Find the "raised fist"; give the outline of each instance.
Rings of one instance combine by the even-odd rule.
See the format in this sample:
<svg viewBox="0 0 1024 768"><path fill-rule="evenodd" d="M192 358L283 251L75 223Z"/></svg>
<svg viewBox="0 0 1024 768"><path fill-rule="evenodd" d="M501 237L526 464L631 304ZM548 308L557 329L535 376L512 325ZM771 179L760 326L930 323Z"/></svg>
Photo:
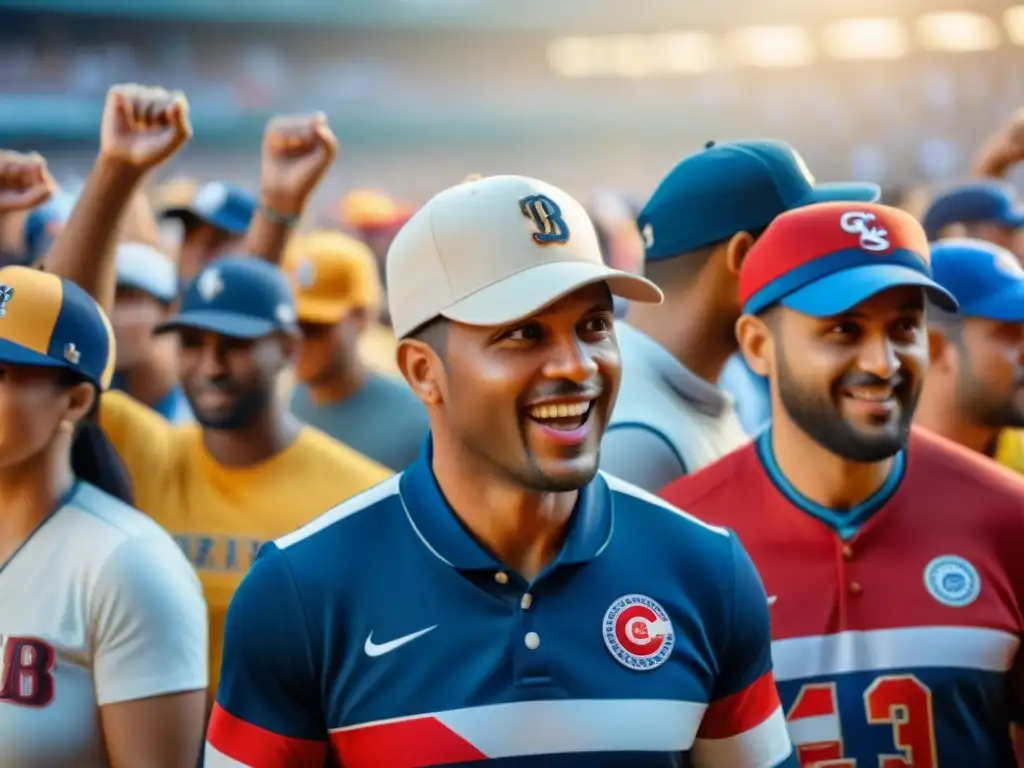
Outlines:
<svg viewBox="0 0 1024 768"><path fill-rule="evenodd" d="M143 172L156 167L177 152L193 136L188 114L188 103L183 93L156 87L147 87L131 84L114 85L108 92L101 125L101 155L121 162Z"/></svg>
<svg viewBox="0 0 1024 768"><path fill-rule="evenodd" d="M49 172L44 158L36 153L28 154L0 150L0 213L8 213L31 210L46 202L56 190L57 186Z"/></svg>
<svg viewBox="0 0 1024 768"><path fill-rule="evenodd" d="M1008 122L1005 128L1005 137L1007 148L1011 155L1018 161L1024 160L1024 107L1017 110Z"/></svg>
<svg viewBox="0 0 1024 768"><path fill-rule="evenodd" d="M322 112L311 115L287 115L275 117L269 121L264 134L261 161L261 193L264 203L277 212L290 215L298 214L335 159L337 153L338 143Z"/></svg>

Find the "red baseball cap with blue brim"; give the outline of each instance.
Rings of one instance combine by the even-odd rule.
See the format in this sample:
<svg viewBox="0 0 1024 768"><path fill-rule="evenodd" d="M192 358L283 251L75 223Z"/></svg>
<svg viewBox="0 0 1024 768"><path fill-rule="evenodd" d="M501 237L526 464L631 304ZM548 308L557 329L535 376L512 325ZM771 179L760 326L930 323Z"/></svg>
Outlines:
<svg viewBox="0 0 1024 768"><path fill-rule="evenodd" d="M870 203L833 202L814 204L784 213L776 218L752 247L742 263L739 278L739 298L744 314L756 314L776 304L807 315L825 317L841 314L882 291L901 286L918 286L925 290L931 302L950 313L958 309L954 296L933 279L927 238L920 224L909 213L892 207Z"/></svg>

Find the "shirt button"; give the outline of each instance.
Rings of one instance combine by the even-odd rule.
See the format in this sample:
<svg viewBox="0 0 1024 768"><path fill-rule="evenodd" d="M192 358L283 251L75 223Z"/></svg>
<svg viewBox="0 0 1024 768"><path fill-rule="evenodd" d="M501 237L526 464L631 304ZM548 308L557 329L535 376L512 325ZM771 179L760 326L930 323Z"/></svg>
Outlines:
<svg viewBox="0 0 1024 768"><path fill-rule="evenodd" d="M853 560L854 552L851 546L846 545L843 548L842 552L844 559L849 560Z"/></svg>
<svg viewBox="0 0 1024 768"><path fill-rule="evenodd" d="M509 580L508 575L504 572L496 572L494 578L497 583L503 585L507 584Z"/></svg>
<svg viewBox="0 0 1024 768"><path fill-rule="evenodd" d="M540 640L539 635L535 632L528 632L524 639L526 647L531 650L534 650L538 648L540 644Z"/></svg>
<svg viewBox="0 0 1024 768"><path fill-rule="evenodd" d="M532 603L532 597L528 592L522 596L521 601L521 610L527 610L531 607Z"/></svg>
<svg viewBox="0 0 1024 768"><path fill-rule="evenodd" d="M848 590L851 595L857 596L862 593L862 588L860 584L855 581L851 581L848 586Z"/></svg>

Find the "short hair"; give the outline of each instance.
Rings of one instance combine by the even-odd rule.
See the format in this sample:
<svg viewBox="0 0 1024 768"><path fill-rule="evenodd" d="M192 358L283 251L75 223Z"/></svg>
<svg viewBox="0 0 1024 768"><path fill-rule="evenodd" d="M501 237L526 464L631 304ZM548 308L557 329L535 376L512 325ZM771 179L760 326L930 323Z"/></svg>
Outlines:
<svg viewBox="0 0 1024 768"><path fill-rule="evenodd" d="M419 341L429 346L442 361L446 361L446 350L450 325L450 321L442 316L438 316L415 328L405 337Z"/></svg>
<svg viewBox="0 0 1024 768"><path fill-rule="evenodd" d="M644 276L664 290L692 283L700 272L706 265L715 251L734 237L738 232L731 236L711 243L690 251L677 254L668 258L644 261ZM762 235L766 227L748 231L754 243Z"/></svg>

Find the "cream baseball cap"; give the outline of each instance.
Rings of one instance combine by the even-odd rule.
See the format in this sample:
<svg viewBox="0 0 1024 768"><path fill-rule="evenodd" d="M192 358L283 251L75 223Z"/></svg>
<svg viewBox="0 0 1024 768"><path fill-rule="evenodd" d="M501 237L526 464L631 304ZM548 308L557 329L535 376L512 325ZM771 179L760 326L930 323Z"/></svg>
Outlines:
<svg viewBox="0 0 1024 768"><path fill-rule="evenodd" d="M581 204L563 190L533 178L507 175L474 179L439 193L413 215L394 238L386 258L386 282L390 315L396 338L402 338L439 315L467 325L488 326L509 323L528 316L584 286L604 281L612 294L634 302L661 303L663 296L659 288L644 278L609 268L603 262L594 226Z"/></svg>

